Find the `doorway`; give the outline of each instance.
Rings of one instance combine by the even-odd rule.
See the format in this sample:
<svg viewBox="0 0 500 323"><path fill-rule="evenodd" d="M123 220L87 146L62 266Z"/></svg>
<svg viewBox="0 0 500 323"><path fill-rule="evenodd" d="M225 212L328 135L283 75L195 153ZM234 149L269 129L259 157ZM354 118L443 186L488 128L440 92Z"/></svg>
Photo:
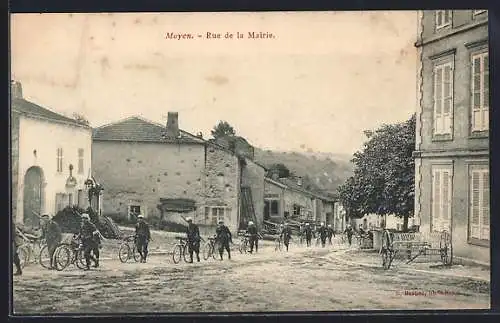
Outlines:
<svg viewBox="0 0 500 323"><path fill-rule="evenodd" d="M25 175L24 180L23 207L24 217L23 215L24 224L29 227L34 227L38 228L40 225L40 218L42 210L42 205L44 201L44 194L43 189L44 183L43 172L41 168L35 166L28 169Z"/></svg>

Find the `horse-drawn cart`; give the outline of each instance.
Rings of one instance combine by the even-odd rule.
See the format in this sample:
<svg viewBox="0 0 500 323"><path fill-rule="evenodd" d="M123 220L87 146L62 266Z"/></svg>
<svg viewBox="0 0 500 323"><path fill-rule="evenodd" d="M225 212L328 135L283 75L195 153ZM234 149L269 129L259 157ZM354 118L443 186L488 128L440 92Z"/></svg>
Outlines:
<svg viewBox="0 0 500 323"><path fill-rule="evenodd" d="M445 267L451 265L453 252L451 235L448 231L424 233L423 232L407 233L402 233L398 232L394 233L384 229L382 236L382 240L380 252L382 260L382 265L384 269L389 269L395 259L401 260L408 264L423 256L432 257L438 257Z"/></svg>

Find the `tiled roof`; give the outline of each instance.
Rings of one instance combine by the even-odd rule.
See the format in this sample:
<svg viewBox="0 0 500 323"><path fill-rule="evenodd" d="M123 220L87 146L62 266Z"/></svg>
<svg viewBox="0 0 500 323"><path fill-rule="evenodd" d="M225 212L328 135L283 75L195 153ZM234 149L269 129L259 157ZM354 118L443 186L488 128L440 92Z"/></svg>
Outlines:
<svg viewBox="0 0 500 323"><path fill-rule="evenodd" d="M162 125L137 116L134 116L117 122L96 128L93 133L93 140L104 141L117 141L140 142L164 142L187 143L196 143L205 144L204 140L180 129L180 138L168 139L165 137L166 131L166 127Z"/></svg>
<svg viewBox="0 0 500 323"><path fill-rule="evenodd" d="M12 98L12 111L36 118L40 118L45 119L50 121L61 122L70 124L82 127L90 128L90 127L79 122L74 119L67 117L40 106L24 99L18 98Z"/></svg>
<svg viewBox="0 0 500 323"><path fill-rule="evenodd" d="M328 197L323 196L317 193L310 191L299 185L297 183L294 179L286 178L282 178L273 181L283 184L288 188L305 194L311 197L317 198L328 202L333 202L333 199Z"/></svg>

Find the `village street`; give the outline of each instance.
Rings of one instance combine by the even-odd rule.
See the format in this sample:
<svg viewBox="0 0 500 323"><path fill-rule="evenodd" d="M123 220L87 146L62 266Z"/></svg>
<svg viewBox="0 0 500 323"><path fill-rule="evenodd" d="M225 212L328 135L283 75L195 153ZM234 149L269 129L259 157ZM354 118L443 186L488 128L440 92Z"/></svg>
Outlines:
<svg viewBox="0 0 500 323"><path fill-rule="evenodd" d="M415 268L429 268L429 264L417 264L413 267L397 266L385 272L378 264L379 259L376 253L367 254L335 244L324 249L319 247L306 248L293 245L289 252L276 252L271 242L266 241L257 254L240 254L235 247L232 261L207 260L192 264L182 262L176 265L172 261L170 255L152 255L147 264L131 263L122 264L118 259L104 259L100 268L85 272L72 267L62 272L41 270L38 266L27 266L23 276L14 278L14 313L19 314L60 313L177 312L316 311L398 309L488 309L490 302L488 273L476 269L478 280L460 276L460 269L441 269L415 270ZM471 273L469 268L462 272Z"/></svg>

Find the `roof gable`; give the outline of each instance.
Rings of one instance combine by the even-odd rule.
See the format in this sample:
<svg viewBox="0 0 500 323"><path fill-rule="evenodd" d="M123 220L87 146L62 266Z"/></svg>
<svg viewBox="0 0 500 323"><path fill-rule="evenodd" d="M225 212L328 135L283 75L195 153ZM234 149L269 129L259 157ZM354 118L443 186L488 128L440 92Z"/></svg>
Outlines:
<svg viewBox="0 0 500 323"><path fill-rule="evenodd" d="M90 128L90 127L76 120L57 113L31 102L24 99L18 98L12 98L12 104L11 106L12 112L15 112L26 115L30 117L38 118L53 122L64 123L85 128Z"/></svg>
<svg viewBox="0 0 500 323"><path fill-rule="evenodd" d="M102 141L113 141L136 142L158 142L189 143L205 144L204 140L189 133L182 130L180 130L180 138L172 139L165 138L166 128L160 124L152 121L150 121L138 116L133 116L114 123L113 123L96 128L93 132L93 140Z"/></svg>

